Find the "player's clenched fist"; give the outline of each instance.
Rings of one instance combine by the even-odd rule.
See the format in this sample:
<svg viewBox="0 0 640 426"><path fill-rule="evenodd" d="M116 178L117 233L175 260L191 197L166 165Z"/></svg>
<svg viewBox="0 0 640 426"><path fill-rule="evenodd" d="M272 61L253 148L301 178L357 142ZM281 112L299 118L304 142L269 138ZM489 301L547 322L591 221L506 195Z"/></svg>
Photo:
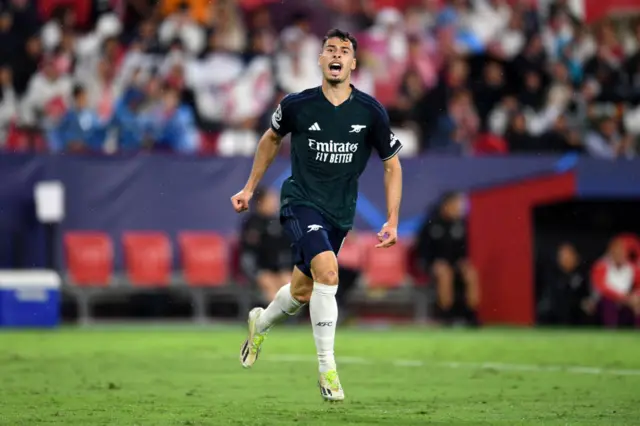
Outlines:
<svg viewBox="0 0 640 426"><path fill-rule="evenodd" d="M381 231L377 234L379 242L375 247L378 248L388 248L396 244L397 240L397 228L386 223L382 227Z"/></svg>
<svg viewBox="0 0 640 426"><path fill-rule="evenodd" d="M253 195L253 193L246 190L243 190L231 197L231 200L234 210L239 213L248 210L249 206L249 202Z"/></svg>

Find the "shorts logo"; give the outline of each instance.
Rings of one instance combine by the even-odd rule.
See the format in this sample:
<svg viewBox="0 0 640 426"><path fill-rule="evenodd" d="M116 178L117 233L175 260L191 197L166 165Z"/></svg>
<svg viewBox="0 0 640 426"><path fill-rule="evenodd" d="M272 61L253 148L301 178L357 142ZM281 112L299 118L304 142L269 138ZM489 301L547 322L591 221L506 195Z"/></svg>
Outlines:
<svg viewBox="0 0 640 426"><path fill-rule="evenodd" d="M324 228L320 225L315 224L313 225L309 225L308 228L310 230L306 231L309 233L314 231L318 231Z"/></svg>
<svg viewBox="0 0 640 426"><path fill-rule="evenodd" d="M316 151L315 160L323 162L342 164L353 162L353 156L358 150L358 144L349 142L335 142L331 140L328 142L323 142L308 138L309 146L310 151Z"/></svg>
<svg viewBox="0 0 640 426"><path fill-rule="evenodd" d="M351 125L352 129L349 133L360 133L360 131L366 128L366 125Z"/></svg>

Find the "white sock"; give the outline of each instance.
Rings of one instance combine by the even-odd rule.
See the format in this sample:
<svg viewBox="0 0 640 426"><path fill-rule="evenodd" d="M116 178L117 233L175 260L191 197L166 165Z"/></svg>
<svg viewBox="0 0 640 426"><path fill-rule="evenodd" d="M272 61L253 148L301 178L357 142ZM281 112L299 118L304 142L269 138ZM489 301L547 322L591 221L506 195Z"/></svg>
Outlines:
<svg viewBox="0 0 640 426"><path fill-rule="evenodd" d="M309 306L314 338L318 355L319 367L320 372L323 373L336 368L334 356L334 349L335 331L338 318L338 308L335 296L337 291L338 285L332 286L315 282L312 293Z"/></svg>
<svg viewBox="0 0 640 426"><path fill-rule="evenodd" d="M280 288L274 299L262 313L258 319L256 325L259 333L269 330L272 326L286 318L295 315L303 305L291 295L290 282Z"/></svg>

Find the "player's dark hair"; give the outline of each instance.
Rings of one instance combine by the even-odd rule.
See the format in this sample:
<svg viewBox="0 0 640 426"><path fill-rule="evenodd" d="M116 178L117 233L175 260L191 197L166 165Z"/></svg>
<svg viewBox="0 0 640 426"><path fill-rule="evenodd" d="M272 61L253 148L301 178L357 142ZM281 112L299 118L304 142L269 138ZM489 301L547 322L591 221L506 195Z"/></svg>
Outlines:
<svg viewBox="0 0 640 426"><path fill-rule="evenodd" d="M352 34L347 31L343 31L339 29L332 29L326 33L323 39L323 47L329 39L333 38L337 38L343 41L350 41L353 47L354 53L357 52L358 43L356 38Z"/></svg>

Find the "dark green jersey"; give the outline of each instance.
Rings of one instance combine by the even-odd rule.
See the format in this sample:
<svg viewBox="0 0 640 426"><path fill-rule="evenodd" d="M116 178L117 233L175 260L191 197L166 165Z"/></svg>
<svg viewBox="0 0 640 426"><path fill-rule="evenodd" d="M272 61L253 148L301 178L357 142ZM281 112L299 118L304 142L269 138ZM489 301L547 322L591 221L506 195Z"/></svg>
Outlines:
<svg viewBox="0 0 640 426"><path fill-rule="evenodd" d="M372 97L354 88L349 99L336 107L325 98L320 86L286 96L273 114L271 124L272 130L283 137L291 132L291 151L292 175L283 184L281 195L281 205L306 205L317 209L334 225L345 230L353 227L358 189L358 179L364 170L373 148L377 151L380 158L385 161L395 156L402 146L391 130L388 116L383 106Z"/></svg>

